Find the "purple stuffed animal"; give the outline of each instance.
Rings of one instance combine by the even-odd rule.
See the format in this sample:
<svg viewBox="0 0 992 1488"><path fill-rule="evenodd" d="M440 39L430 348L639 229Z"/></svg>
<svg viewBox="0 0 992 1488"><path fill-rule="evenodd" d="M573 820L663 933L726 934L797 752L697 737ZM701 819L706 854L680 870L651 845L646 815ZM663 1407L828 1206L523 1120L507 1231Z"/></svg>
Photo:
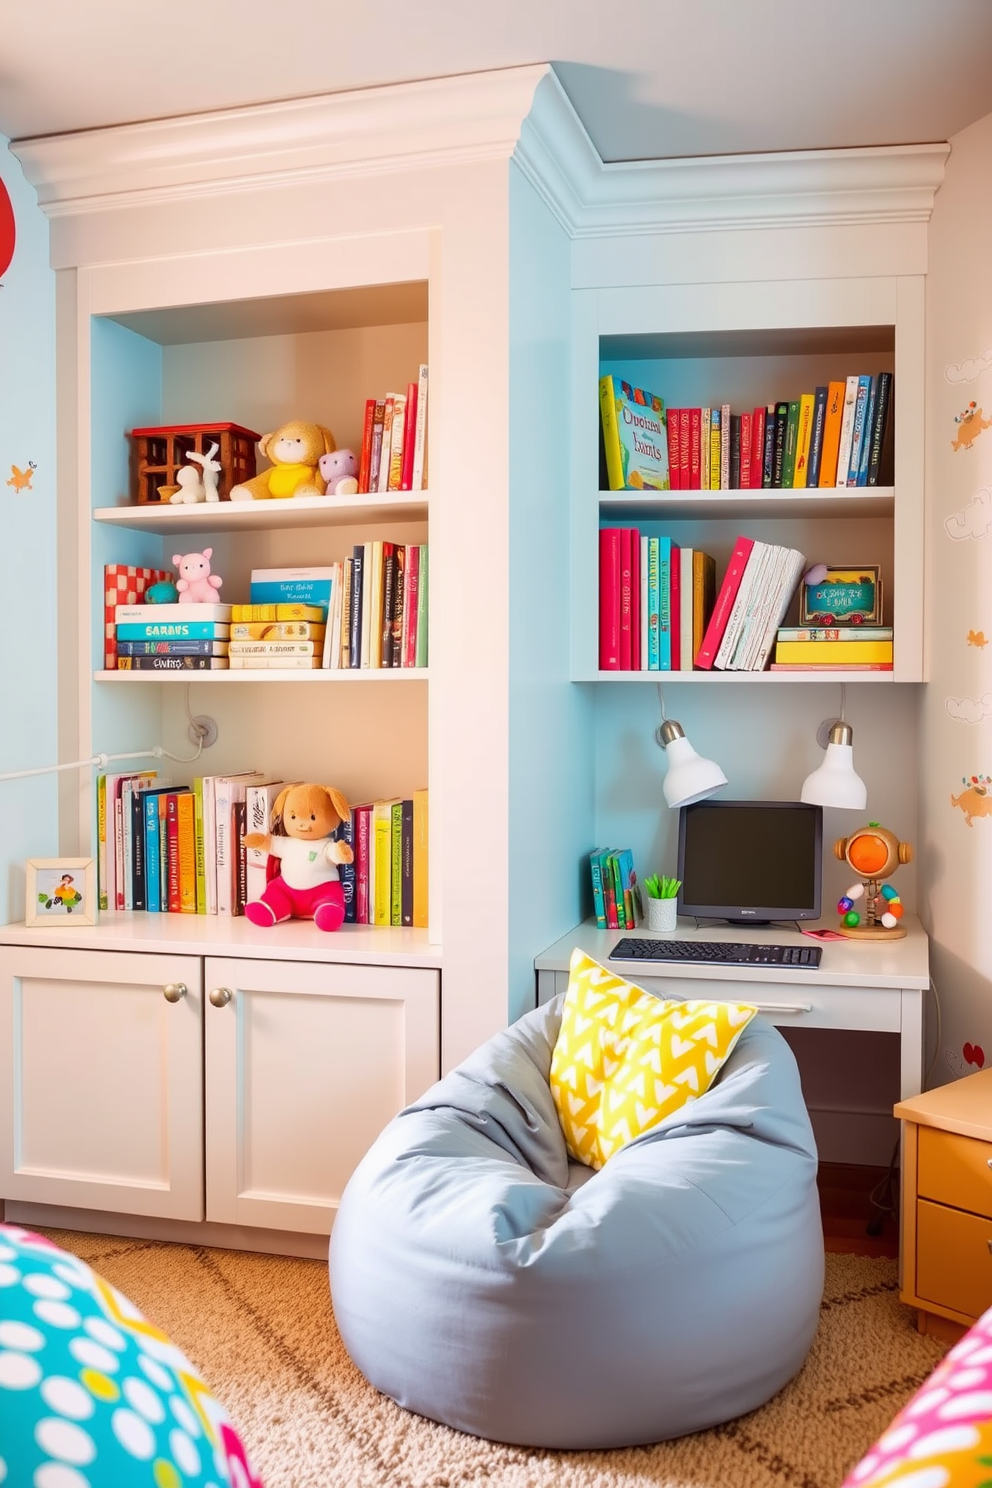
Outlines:
<svg viewBox="0 0 992 1488"><path fill-rule="evenodd" d="M219 575L211 574L209 561L212 554L212 548L206 548L201 554L196 552L173 556L173 562L178 568L179 576L176 585L182 603L213 603L218 601L218 591L223 581Z"/></svg>
<svg viewBox="0 0 992 1488"><path fill-rule="evenodd" d="M358 459L351 449L339 449L321 456L319 462L319 471L326 484L325 495L350 495L358 493Z"/></svg>

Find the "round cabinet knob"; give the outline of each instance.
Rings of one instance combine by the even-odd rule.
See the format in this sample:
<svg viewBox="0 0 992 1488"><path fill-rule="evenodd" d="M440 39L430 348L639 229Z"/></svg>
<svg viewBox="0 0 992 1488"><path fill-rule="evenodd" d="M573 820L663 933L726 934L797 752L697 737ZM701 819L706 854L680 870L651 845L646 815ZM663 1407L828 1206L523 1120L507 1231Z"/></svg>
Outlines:
<svg viewBox="0 0 992 1488"><path fill-rule="evenodd" d="M186 985L182 983L172 983L164 986L163 993L166 1001L170 1003L178 1003L187 995L188 989Z"/></svg>
<svg viewBox="0 0 992 1488"><path fill-rule="evenodd" d="M218 987L211 990L208 994L210 1003L217 1008L222 1008L228 1004L233 998L234 994L230 988L224 987Z"/></svg>

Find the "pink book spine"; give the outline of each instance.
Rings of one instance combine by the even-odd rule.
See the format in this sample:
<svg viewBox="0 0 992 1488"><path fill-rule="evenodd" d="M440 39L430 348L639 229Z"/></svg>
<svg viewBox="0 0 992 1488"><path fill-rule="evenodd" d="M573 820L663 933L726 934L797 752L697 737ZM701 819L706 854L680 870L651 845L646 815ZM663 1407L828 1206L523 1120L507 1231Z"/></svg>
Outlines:
<svg viewBox="0 0 992 1488"><path fill-rule="evenodd" d="M619 670L628 671L632 666L632 605L633 601L632 576L631 528L620 528L619 618Z"/></svg>
<svg viewBox="0 0 992 1488"><path fill-rule="evenodd" d="M418 600L419 592L419 559L420 549L416 543L406 547L404 571L403 616L403 634L402 665L407 668L416 666Z"/></svg>
<svg viewBox="0 0 992 1488"><path fill-rule="evenodd" d="M696 667L712 670L714 662L753 544L752 539L740 535L737 539L721 585L712 614L696 659Z"/></svg>
<svg viewBox="0 0 992 1488"><path fill-rule="evenodd" d="M756 407L753 412L751 427L750 474L750 486L754 489L761 489L763 484L764 443L766 412L765 407Z"/></svg>
<svg viewBox="0 0 992 1488"><path fill-rule="evenodd" d="M739 487L748 490L751 486L752 421L752 416L750 412L745 411L741 413L740 426L740 460Z"/></svg>
<svg viewBox="0 0 992 1488"><path fill-rule="evenodd" d="M690 413L689 483L690 489L700 490L701 480L701 408L691 408Z"/></svg>
<svg viewBox="0 0 992 1488"><path fill-rule="evenodd" d="M600 593L599 666L601 670L617 670L620 665L620 528L605 528L600 530Z"/></svg>
<svg viewBox="0 0 992 1488"><path fill-rule="evenodd" d="M410 381L407 389L400 489L406 491L412 490L412 482L417 414L418 384Z"/></svg>
<svg viewBox="0 0 992 1488"><path fill-rule="evenodd" d="M641 622L640 546L640 532L636 529L630 529L631 561L631 653L630 666L632 670L640 670Z"/></svg>
<svg viewBox="0 0 992 1488"><path fill-rule="evenodd" d="M669 593L671 660L672 670L679 670L681 663L681 625L680 621L681 601L681 567L679 546L673 543L671 549L669 564Z"/></svg>

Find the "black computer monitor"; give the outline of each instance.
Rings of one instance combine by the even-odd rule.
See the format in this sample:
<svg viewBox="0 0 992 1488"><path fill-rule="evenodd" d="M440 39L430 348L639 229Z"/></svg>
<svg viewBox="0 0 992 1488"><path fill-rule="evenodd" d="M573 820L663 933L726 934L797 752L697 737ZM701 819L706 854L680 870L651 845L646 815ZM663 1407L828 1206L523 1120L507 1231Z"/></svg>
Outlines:
<svg viewBox="0 0 992 1488"><path fill-rule="evenodd" d="M820 916L822 868L822 807L796 802L707 800L680 808L677 876L683 881L678 896L678 912L689 916L723 919L735 924L759 924L782 920L814 920Z"/></svg>

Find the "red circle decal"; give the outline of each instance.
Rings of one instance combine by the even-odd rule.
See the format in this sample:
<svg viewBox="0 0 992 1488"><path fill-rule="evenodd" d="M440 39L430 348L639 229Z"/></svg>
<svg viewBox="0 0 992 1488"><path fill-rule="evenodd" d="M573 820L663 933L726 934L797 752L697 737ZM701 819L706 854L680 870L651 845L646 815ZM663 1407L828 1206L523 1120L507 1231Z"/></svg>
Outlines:
<svg viewBox="0 0 992 1488"><path fill-rule="evenodd" d="M0 276L7 271L13 257L15 242L15 226L13 210L9 196L2 180L0 180Z"/></svg>

